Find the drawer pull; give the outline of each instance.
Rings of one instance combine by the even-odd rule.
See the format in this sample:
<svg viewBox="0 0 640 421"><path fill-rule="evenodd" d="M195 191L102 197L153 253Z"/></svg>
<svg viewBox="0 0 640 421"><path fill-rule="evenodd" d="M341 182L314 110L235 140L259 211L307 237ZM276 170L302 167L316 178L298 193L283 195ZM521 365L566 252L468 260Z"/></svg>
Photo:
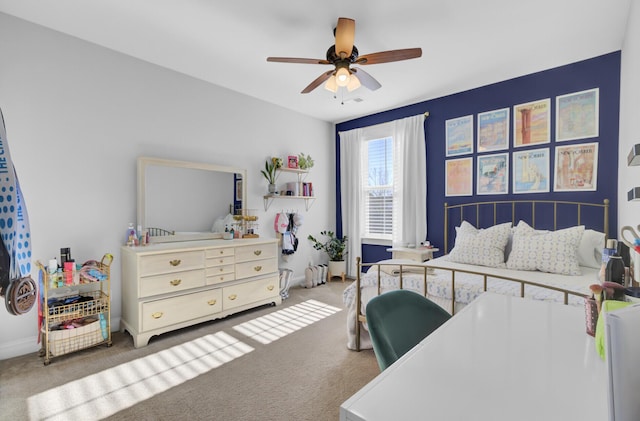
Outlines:
<svg viewBox="0 0 640 421"><path fill-rule="evenodd" d="M225 263L224 262L224 259L220 259L219 262L221 264Z"/></svg>
<svg viewBox="0 0 640 421"><path fill-rule="evenodd" d="M216 299L212 299L208 301L208 305L212 306L216 304L217 300Z"/></svg>
<svg viewBox="0 0 640 421"><path fill-rule="evenodd" d="M274 289L274 285L270 285L266 287L268 288L267 289L270 291L272 291Z"/></svg>
<svg viewBox="0 0 640 421"><path fill-rule="evenodd" d="M181 261L180 259L176 259L169 261L170 265L175 267L176 266L180 265Z"/></svg>
<svg viewBox="0 0 640 421"><path fill-rule="evenodd" d="M175 279L171 281L170 280L170 284L173 286L177 286L181 283L181 279Z"/></svg>
<svg viewBox="0 0 640 421"><path fill-rule="evenodd" d="M262 250L255 250L254 253L256 256L260 256L262 252Z"/></svg>
<svg viewBox="0 0 640 421"><path fill-rule="evenodd" d="M237 299L237 295L235 294L233 294L228 297L230 300L234 300Z"/></svg>
<svg viewBox="0 0 640 421"><path fill-rule="evenodd" d="M257 273L258 272L261 271L262 267L263 266L257 265L259 266L255 266L254 269Z"/></svg>
<svg viewBox="0 0 640 421"><path fill-rule="evenodd" d="M222 267L218 270L221 272L225 271L224 270L224 268Z"/></svg>
<svg viewBox="0 0 640 421"><path fill-rule="evenodd" d="M219 278L221 282L222 281L224 280L224 276L222 276Z"/></svg>
<svg viewBox="0 0 640 421"><path fill-rule="evenodd" d="M220 255L222 255L224 254L224 250L220 250L219 254L220 252Z"/></svg>
<svg viewBox="0 0 640 421"><path fill-rule="evenodd" d="M158 319L162 317L163 315L163 313L161 312L156 312L151 315L154 319Z"/></svg>

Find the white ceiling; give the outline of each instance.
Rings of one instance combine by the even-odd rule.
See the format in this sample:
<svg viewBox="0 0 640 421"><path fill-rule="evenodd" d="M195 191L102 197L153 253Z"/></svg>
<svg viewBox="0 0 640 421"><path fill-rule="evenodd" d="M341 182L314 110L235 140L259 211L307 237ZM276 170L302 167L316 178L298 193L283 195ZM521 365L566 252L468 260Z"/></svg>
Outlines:
<svg viewBox="0 0 640 421"><path fill-rule="evenodd" d="M0 0L0 11L141 59L322 120L338 122L458 92L607 53L621 49L631 0L393 0L123 0ZM400 62L371 65L362 67L383 85L375 92L362 87L351 93L335 95L321 87L306 95L299 92L329 67L324 65L267 63L266 56L279 56L323 59L334 40L332 32L338 17L348 17L356 20L355 44L361 55L393 49L422 47L422 58ZM349 100L360 97L361 102Z"/></svg>

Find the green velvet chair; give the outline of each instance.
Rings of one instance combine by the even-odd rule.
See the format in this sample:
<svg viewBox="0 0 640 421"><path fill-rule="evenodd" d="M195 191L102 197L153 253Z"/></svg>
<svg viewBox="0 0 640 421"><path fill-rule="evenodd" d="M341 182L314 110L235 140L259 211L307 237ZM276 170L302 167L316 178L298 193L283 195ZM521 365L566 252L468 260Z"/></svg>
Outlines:
<svg viewBox="0 0 640 421"><path fill-rule="evenodd" d="M381 371L383 371L449 319L452 316L439 306L427 298L415 292L407 290L393 290L375 297L367 304L366 311L367 323L375 354Z"/></svg>

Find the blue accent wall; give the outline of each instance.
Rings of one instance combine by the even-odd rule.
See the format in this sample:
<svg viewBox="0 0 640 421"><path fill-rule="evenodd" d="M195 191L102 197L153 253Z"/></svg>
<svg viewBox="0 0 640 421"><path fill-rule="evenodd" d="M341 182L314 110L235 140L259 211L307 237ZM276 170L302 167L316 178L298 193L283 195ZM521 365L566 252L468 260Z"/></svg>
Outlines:
<svg viewBox="0 0 640 421"><path fill-rule="evenodd" d="M338 235L342 235L340 192L340 168L339 132L378 124L428 112L430 116L425 119L427 166L427 218L428 240L437 247L443 245L444 203L452 205L474 201L513 200L559 200L602 203L606 197L610 202L610 236L614 237L617 230L618 147L621 51L609 54L439 98L337 124L336 129L336 218ZM474 115L474 143L477 138L477 113L510 107L510 135L509 149L495 153L508 152L510 161L509 178L509 194L455 197L445 197L445 120L470 115ZM512 194L513 106L546 98L551 99L551 143L534 145L529 149L550 147L550 193ZM599 137L555 143L555 101L557 96L599 87ZM555 149L557 145L566 145L599 142L597 191L563 192L553 192ZM364 245L361 254L365 263L391 257L382 246ZM477 149L472 156L474 164L474 192L475 194Z"/></svg>

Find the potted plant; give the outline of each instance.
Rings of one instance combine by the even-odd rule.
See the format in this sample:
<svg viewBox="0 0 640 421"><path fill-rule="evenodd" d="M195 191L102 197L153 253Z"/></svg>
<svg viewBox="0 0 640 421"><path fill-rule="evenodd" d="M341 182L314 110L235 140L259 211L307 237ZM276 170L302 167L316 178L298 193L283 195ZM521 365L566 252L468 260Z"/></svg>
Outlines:
<svg viewBox="0 0 640 421"><path fill-rule="evenodd" d="M314 164L314 162L311 156L309 155L304 156L306 155L304 153L300 153L298 156L298 164L300 169L304 170L308 170L312 168Z"/></svg>
<svg viewBox="0 0 640 421"><path fill-rule="evenodd" d="M265 161L265 168L261 172L269 184L269 194L276 194L276 171L278 167L277 164L276 158L271 158L273 159Z"/></svg>
<svg viewBox="0 0 640 421"><path fill-rule="evenodd" d="M320 232L320 235L326 236L328 239L323 243L309 234L308 239L312 242L314 249L326 252L329 258L329 278L333 274L342 277L343 281L346 273L346 264L345 257L347 253L346 248L348 238L344 235L341 239L336 237L334 232L326 230Z"/></svg>

